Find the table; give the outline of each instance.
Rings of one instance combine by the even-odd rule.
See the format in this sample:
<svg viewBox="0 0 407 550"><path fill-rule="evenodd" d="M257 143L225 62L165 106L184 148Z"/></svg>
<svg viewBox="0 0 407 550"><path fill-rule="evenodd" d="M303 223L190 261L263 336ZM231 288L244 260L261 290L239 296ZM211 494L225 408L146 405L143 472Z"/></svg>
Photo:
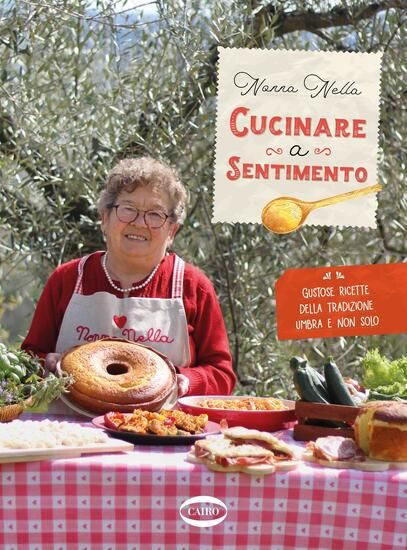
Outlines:
<svg viewBox="0 0 407 550"><path fill-rule="evenodd" d="M244 549L306 549L387 550L407 547L407 472L394 470L382 472L324 469L319 466L301 464L296 470L263 477L232 473L226 474L211 472L203 466L184 462L187 447L139 446L130 454L88 455L80 458L0 465L0 547L5 550L72 550L115 550L174 549L181 550ZM226 519L218 525L206 528L190 526L178 514L184 500L200 495L213 496L223 501L229 510ZM290 432L286 431L283 438L290 442Z"/></svg>

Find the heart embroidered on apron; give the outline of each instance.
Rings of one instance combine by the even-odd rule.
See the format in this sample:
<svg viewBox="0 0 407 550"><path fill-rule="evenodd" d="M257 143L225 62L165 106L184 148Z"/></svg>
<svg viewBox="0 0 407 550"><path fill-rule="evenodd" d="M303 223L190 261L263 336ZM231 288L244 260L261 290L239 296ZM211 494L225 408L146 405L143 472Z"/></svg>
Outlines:
<svg viewBox="0 0 407 550"><path fill-rule="evenodd" d="M120 316L114 315L113 318L114 323L115 323L118 328L123 328L125 325L127 321L127 317L125 316Z"/></svg>

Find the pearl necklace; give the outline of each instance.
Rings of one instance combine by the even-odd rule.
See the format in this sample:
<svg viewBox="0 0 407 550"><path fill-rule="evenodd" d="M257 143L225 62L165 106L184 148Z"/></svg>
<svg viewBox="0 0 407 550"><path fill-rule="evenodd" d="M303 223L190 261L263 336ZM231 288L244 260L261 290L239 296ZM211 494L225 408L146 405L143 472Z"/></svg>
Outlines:
<svg viewBox="0 0 407 550"><path fill-rule="evenodd" d="M159 268L160 264L155 267L148 277L143 283L127 288L122 288L117 286L113 281L107 269L107 251L102 260L102 265L103 269L108 281L113 288L119 292L128 293L132 292L132 291L141 289L147 286L152 279Z"/></svg>

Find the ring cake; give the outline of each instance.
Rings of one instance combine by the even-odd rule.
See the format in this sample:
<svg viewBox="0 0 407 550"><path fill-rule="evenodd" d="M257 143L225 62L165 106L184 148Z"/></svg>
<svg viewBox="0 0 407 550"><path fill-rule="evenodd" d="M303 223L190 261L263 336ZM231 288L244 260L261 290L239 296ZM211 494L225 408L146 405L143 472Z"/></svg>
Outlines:
<svg viewBox="0 0 407 550"><path fill-rule="evenodd" d="M159 410L176 389L176 371L171 362L163 355L148 347L125 340L108 338L71 348L62 354L60 362L60 368L74 377L74 382L69 391L69 398L89 411L100 413L105 413L111 411L132 412L135 408L141 408L152 411Z"/></svg>
<svg viewBox="0 0 407 550"><path fill-rule="evenodd" d="M368 403L362 406L354 424L355 438L360 448L364 451L366 455L373 459L391 461L407 461L407 403L391 401L378 401Z"/></svg>

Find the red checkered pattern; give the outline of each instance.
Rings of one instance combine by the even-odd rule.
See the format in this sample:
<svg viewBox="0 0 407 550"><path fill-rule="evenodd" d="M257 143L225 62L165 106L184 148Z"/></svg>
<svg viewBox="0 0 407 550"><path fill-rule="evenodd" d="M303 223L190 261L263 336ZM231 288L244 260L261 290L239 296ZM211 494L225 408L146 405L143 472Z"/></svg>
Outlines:
<svg viewBox="0 0 407 550"><path fill-rule="evenodd" d="M395 471L369 473L352 470L335 470L304 464L294 471L261 477L232 473L227 475L208 471L205 467L185 462L186 447L169 447L138 446L132 454L89 455L81 458L1 465L0 470L1 487L0 504L0 548L7 550L92 550L139 550L150 549L159 550L266 549L387 550L407 547L407 472ZM225 521L213 527L203 528L188 526L179 515L179 508L186 499L201 495L213 495L227 504L228 514Z"/></svg>

